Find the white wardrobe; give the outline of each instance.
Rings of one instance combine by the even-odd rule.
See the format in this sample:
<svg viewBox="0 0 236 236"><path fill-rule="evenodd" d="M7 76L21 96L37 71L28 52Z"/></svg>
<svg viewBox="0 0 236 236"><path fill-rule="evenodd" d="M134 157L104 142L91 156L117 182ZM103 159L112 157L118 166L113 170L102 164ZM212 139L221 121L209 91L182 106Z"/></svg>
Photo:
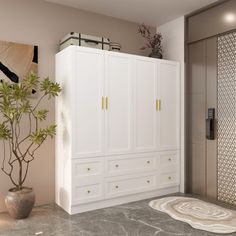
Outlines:
<svg viewBox="0 0 236 236"><path fill-rule="evenodd" d="M57 136L56 141L56 203L69 213L73 214L123 203L162 195L179 191L180 177L180 65L176 62L162 60L116 52L112 52L74 46L70 46L56 55L56 81L61 84L63 91L57 100L56 107Z"/></svg>

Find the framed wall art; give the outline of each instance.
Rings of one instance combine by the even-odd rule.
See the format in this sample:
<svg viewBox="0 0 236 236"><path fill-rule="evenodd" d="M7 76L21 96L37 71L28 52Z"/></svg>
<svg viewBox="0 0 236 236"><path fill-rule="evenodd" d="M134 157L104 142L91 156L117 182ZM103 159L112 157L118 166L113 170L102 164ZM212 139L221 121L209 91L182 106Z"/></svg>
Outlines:
<svg viewBox="0 0 236 236"><path fill-rule="evenodd" d="M25 76L31 72L38 74L38 46L29 45L25 44L21 44L12 42L0 41L0 80L9 80L13 82L13 83L17 83L21 81Z"/></svg>

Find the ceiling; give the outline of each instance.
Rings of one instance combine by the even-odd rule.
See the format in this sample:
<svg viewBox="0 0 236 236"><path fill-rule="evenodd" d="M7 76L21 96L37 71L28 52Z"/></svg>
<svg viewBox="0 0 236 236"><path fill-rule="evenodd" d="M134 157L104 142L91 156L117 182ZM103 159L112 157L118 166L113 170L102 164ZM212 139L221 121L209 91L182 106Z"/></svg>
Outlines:
<svg viewBox="0 0 236 236"><path fill-rule="evenodd" d="M154 26L160 25L201 8L217 1L218 0L44 0L46 1L73 7L113 17L139 23L145 23Z"/></svg>

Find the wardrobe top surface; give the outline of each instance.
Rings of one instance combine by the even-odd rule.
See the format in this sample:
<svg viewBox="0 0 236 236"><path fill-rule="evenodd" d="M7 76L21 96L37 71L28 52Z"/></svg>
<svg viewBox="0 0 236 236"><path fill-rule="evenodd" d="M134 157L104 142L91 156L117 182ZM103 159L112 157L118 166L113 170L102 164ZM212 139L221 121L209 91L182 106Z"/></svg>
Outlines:
<svg viewBox="0 0 236 236"><path fill-rule="evenodd" d="M178 61L162 59L153 58L151 57L134 54L125 53L125 52L110 51L93 48L86 47L73 45L71 45L56 54L57 55L59 55L67 52L73 50L85 51L90 52L95 52L113 55L127 56L134 57L147 60L153 61L166 62L175 63L179 63Z"/></svg>

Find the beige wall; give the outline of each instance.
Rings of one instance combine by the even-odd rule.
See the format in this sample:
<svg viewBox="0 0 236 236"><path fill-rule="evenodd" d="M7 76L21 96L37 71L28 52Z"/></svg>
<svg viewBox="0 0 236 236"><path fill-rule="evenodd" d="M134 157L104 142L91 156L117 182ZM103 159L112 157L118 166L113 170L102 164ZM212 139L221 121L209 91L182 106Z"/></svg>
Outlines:
<svg viewBox="0 0 236 236"><path fill-rule="evenodd" d="M122 44L122 51L137 54L144 54L145 52L138 50L142 45L143 41L137 33L137 25L132 23L91 13L44 2L40 0L0 0L0 40L4 40L37 45L39 46L39 76L49 76L53 81L54 77L54 56L58 49L58 43L59 39L69 32L73 31L78 32L82 32L86 34L99 35L107 37ZM27 185L34 187L37 197L37 204L41 204L54 202L54 142L53 140L46 143L41 149L38 154L37 160L33 164L29 173ZM10 181L0 172L0 211L5 210L4 201L4 197L8 189L11 185ZM51 102L46 105L52 111L49 118L50 122L54 120L54 102ZM0 149L0 161L2 158L2 152Z"/></svg>

